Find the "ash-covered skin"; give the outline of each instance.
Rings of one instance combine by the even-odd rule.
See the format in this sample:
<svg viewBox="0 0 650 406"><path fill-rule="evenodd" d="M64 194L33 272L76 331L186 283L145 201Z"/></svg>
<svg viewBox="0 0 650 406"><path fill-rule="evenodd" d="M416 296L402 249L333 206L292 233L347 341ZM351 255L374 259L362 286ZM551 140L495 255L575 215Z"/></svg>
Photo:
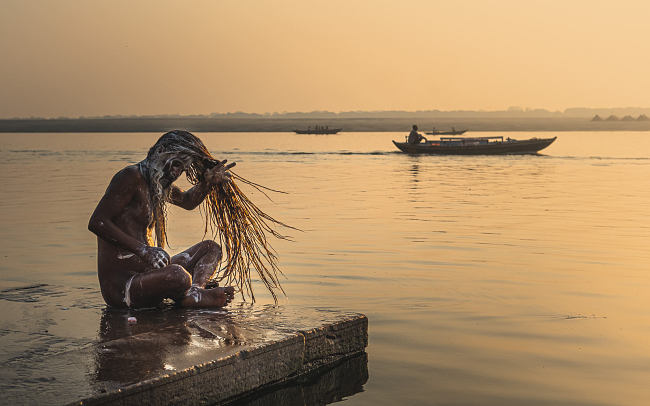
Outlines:
<svg viewBox="0 0 650 406"><path fill-rule="evenodd" d="M195 286L191 286L188 290L187 292L187 296L193 299L195 303L199 303L202 299L200 290Z"/></svg>
<svg viewBox="0 0 650 406"><path fill-rule="evenodd" d="M228 171L234 164L225 165L226 161L216 161L198 138L186 131L173 131L163 135L150 150L146 159L135 165L131 165L118 172L113 178L90 219L88 228L98 236L98 273L102 294L107 304L118 307L141 307L154 306L169 297L184 306L201 307L225 306L232 299L234 292L233 287L205 289L205 285L215 273L221 258L221 249L218 244L210 240L203 241L172 257L164 250L166 239L166 204L170 203L191 210L201 204L212 186L230 180ZM187 191L183 191L172 183L185 171L196 185Z"/></svg>

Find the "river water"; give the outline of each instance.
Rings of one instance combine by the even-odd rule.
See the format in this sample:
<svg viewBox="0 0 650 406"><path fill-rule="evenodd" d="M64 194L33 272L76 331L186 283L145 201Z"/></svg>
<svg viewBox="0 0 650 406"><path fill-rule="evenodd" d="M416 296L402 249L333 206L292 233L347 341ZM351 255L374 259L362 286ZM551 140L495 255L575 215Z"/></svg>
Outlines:
<svg viewBox="0 0 650 406"><path fill-rule="evenodd" d="M405 133L342 133L335 135L299 135L283 133L198 133L215 156L237 162L237 174L288 194L271 194L272 202L253 189L244 191L269 214L304 231L290 231L294 241L274 241L284 275L285 305L360 311L369 317L368 378L363 391L345 399L348 404L511 404L640 405L650 403L650 134L644 132L559 132L551 133L486 133L519 138L558 136L556 142L536 156L411 156L398 152L389 141L403 139ZM0 305L0 362L7 363L97 336L103 306L96 275L96 239L87 229L87 221L113 174L124 166L141 160L160 133L91 134L0 134ZM200 212L171 208L168 227L170 251L175 254L203 238ZM258 307L273 302L257 283ZM15 288L40 285L23 295ZM2 372L0 380L14 379Z"/></svg>

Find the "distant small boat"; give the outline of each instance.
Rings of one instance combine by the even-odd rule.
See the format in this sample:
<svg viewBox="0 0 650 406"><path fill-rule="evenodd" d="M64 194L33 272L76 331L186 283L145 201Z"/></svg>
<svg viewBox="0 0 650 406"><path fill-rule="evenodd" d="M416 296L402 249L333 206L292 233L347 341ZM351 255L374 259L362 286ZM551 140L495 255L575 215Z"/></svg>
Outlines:
<svg viewBox="0 0 650 406"><path fill-rule="evenodd" d="M534 154L547 147L554 142L557 137L549 138L533 138L525 140L516 140L509 137L505 140L501 137L442 137L437 141L428 141L416 144L410 144L407 142L399 142L393 141L394 145L402 151L411 154L466 155L486 155L509 154Z"/></svg>
<svg viewBox="0 0 650 406"><path fill-rule="evenodd" d="M451 131L443 131L435 130L435 128L430 132L426 132L427 135L460 135L464 134L467 130L468 129L462 130L456 130L453 126Z"/></svg>
<svg viewBox="0 0 650 406"><path fill-rule="evenodd" d="M317 126L313 128L309 127L306 129L296 129L293 131L299 134L335 134L342 130L342 128L333 128Z"/></svg>

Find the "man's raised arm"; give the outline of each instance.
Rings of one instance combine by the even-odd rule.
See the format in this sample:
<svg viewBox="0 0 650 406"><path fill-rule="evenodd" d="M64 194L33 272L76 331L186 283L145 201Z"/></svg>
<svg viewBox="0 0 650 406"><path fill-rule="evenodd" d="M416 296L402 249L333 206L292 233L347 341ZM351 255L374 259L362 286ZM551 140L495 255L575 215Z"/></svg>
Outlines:
<svg viewBox="0 0 650 406"><path fill-rule="evenodd" d="M174 185L171 186L170 203L174 204L187 210L192 210L202 203L210 189L209 185L206 181L202 181L190 189L185 191Z"/></svg>
<svg viewBox="0 0 650 406"><path fill-rule="evenodd" d="M171 186L170 201L173 204L188 210L192 210L202 203L213 185L230 181L230 175L227 171L237 164L233 163L225 165L225 160L218 165L206 170L204 174L204 180L197 184L187 191L183 191L179 188L173 185Z"/></svg>

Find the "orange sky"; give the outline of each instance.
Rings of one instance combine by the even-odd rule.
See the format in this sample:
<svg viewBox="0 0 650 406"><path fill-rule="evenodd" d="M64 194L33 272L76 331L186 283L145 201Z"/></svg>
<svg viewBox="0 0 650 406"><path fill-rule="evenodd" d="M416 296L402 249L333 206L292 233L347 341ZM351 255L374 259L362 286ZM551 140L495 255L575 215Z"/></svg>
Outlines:
<svg viewBox="0 0 650 406"><path fill-rule="evenodd" d="M505 109L512 105L557 110L575 106L602 107L650 106L650 1L549 0L439 1L430 0L224 1L133 1L3 0L0 22L0 90L0 117L105 115L110 114L206 114L211 112L340 111L354 110Z"/></svg>

